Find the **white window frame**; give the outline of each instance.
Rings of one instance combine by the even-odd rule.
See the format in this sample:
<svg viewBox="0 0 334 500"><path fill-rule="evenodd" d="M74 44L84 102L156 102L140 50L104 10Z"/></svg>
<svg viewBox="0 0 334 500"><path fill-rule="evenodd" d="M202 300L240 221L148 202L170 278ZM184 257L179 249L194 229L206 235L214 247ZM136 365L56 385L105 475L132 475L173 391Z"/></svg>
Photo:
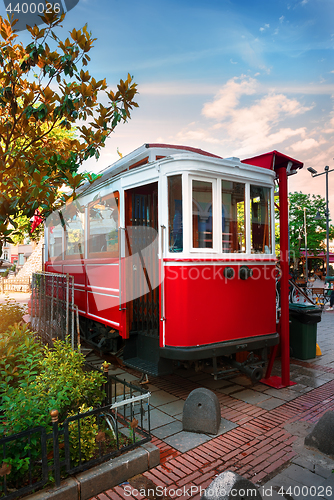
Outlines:
<svg viewBox="0 0 334 500"><path fill-rule="evenodd" d="M189 226L189 234L187 235L187 239L190 251L191 254L196 253L202 254L211 253L218 254L221 248L219 250L218 228L216 226L220 224L221 229L221 221L217 214L218 210L218 200L217 187L219 183L217 178L211 176L189 175L188 184L187 182L189 196L188 205L188 214L184 215L188 218L185 220L190 221ZM211 183L212 187L212 228L213 244L212 248L208 247L202 248L197 248L193 247L193 232L192 209L192 191L193 181L198 181Z"/></svg>

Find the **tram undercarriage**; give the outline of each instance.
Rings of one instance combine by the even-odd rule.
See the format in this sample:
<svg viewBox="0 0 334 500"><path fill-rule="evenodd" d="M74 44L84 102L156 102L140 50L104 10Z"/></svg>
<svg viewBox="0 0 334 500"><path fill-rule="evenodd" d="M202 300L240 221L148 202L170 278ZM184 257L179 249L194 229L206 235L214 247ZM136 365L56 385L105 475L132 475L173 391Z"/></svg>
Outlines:
<svg viewBox="0 0 334 500"><path fill-rule="evenodd" d="M183 366L187 369L192 367L195 371L210 370L215 380L229 377L233 373L238 371L248 376L254 384L263 378L263 370L267 361L269 348L279 343L279 337L277 333L256 337L252 337L223 342L213 345L206 345L189 348L176 347L159 347L159 337L153 335L149 336L136 332L130 332L130 338L125 340L120 336L118 331L93 320L81 317L80 329L82 338L102 355L106 354L119 357L126 366L133 368L144 374L159 376L170 374L178 367Z"/></svg>

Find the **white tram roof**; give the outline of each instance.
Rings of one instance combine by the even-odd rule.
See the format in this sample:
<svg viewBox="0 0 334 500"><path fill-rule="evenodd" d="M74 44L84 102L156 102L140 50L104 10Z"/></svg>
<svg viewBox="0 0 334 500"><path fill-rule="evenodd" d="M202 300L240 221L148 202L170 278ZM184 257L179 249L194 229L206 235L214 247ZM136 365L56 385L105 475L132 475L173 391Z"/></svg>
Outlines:
<svg viewBox="0 0 334 500"><path fill-rule="evenodd" d="M223 160L224 158L197 148L179 145L174 145L155 143L149 143L143 145L106 168L99 172L101 178L94 182L94 188L98 185L106 180L122 173L173 155L183 153L190 154L196 157L207 157L219 160ZM243 163L271 170L275 170L282 166L286 168L289 176L297 172L297 170L303 167L303 163L279 152L275 150L270 152L257 156L243 160L236 158L225 158L227 160ZM89 186L86 184L77 192L79 193L86 190Z"/></svg>

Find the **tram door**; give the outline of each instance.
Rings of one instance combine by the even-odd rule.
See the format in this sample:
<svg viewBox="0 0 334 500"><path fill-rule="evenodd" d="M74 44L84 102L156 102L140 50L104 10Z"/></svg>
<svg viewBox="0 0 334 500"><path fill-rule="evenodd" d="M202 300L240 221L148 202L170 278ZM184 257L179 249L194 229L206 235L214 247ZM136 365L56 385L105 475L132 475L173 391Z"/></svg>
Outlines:
<svg viewBox="0 0 334 500"><path fill-rule="evenodd" d="M159 334L159 280L158 241L158 182L126 191L125 203L126 217L125 247L126 251L126 276L127 324L129 337L140 336L158 338Z"/></svg>

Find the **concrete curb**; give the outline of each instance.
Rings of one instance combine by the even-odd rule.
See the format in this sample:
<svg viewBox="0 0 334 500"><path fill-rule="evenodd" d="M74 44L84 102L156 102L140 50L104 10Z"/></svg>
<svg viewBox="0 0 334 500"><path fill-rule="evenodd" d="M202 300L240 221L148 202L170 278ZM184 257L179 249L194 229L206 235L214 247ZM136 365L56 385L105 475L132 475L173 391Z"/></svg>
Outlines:
<svg viewBox="0 0 334 500"><path fill-rule="evenodd" d="M160 462L160 450L153 444L147 443L125 454L103 463L88 470L77 474L63 481L60 487L42 490L26 497L26 500L87 500L123 482L136 475L144 472L151 468L156 467Z"/></svg>

